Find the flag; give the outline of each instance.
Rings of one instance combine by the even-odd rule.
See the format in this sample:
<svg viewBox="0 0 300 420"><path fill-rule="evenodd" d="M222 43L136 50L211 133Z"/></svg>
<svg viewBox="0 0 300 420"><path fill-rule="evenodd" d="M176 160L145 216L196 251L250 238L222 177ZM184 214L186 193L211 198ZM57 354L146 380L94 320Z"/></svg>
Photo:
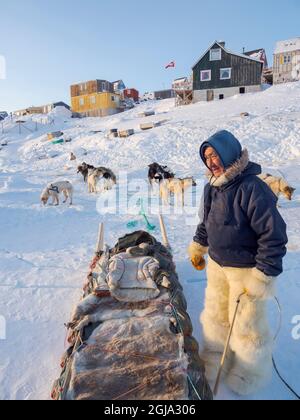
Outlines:
<svg viewBox="0 0 300 420"><path fill-rule="evenodd" d="M175 61L170 62L168 65L166 65L165 69L174 68L175 68L176 64L175 65Z"/></svg>

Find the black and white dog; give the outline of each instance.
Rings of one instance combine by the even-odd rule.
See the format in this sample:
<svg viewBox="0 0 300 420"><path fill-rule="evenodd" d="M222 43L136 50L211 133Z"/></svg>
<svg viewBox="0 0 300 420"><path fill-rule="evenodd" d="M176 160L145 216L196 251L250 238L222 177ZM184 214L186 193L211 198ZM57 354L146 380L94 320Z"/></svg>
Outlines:
<svg viewBox="0 0 300 420"><path fill-rule="evenodd" d="M117 183L117 179L115 174L109 169L104 167L98 167L100 168L90 169L88 171L88 192L91 193L97 193L97 184L101 178L102 180L103 178L104 184L103 188L105 192L113 188L113 186Z"/></svg>
<svg viewBox="0 0 300 420"><path fill-rule="evenodd" d="M84 179L85 184L86 183L88 179L88 174L89 170L92 170L97 169L92 165L90 165L84 162L79 166L78 166L77 170L77 174L81 173Z"/></svg>
<svg viewBox="0 0 300 420"><path fill-rule="evenodd" d="M153 164L149 165L148 177L150 185L153 186L154 181L155 182L160 183L162 180L171 179L175 178L175 174L166 166L162 166L157 163L151 163Z"/></svg>

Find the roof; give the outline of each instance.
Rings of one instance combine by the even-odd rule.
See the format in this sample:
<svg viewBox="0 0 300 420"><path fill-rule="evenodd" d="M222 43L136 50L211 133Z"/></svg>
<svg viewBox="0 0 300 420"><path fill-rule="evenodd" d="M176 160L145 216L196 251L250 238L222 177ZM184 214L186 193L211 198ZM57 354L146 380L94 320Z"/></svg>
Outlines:
<svg viewBox="0 0 300 420"><path fill-rule="evenodd" d="M281 41L277 42L275 49L275 54L285 53L290 52L297 50L300 50L300 37L298 37L296 38L284 41Z"/></svg>
<svg viewBox="0 0 300 420"><path fill-rule="evenodd" d="M227 53L232 55L247 59L261 64L261 61L257 59L250 57L244 54L241 54L235 53L231 51L224 47L220 42L216 41L214 41L211 45L206 51L197 61L193 66L192 68L193 70L196 66L202 59L213 47L213 46L217 44L219 47Z"/></svg>
<svg viewBox="0 0 300 420"><path fill-rule="evenodd" d="M113 84L119 83L123 83L124 84L123 80L121 79L116 81L110 82Z"/></svg>
<svg viewBox="0 0 300 420"><path fill-rule="evenodd" d="M244 54L248 56L252 56L253 55L258 54L263 51L265 51L264 48L260 48L255 50L245 52Z"/></svg>
<svg viewBox="0 0 300 420"><path fill-rule="evenodd" d="M0 111L0 120L4 120L7 116L8 118L8 113L5 111Z"/></svg>
<svg viewBox="0 0 300 420"><path fill-rule="evenodd" d="M188 77L180 77L182 78L178 78L174 80L174 84L176 82L179 82L188 80Z"/></svg>

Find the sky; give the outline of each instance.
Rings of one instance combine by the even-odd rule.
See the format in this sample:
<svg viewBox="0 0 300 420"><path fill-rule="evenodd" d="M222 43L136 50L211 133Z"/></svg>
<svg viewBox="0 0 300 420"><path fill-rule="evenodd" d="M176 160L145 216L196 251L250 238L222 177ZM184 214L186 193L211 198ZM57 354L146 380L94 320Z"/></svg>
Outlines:
<svg viewBox="0 0 300 420"><path fill-rule="evenodd" d="M135 87L141 92L157 90L169 88L174 78L190 75L192 66L215 40L224 40L228 49L237 52L265 47L270 64L276 41L300 36L300 0L253 0L249 1L233 0L217 0L211 1L193 0L48 0L0 0L0 111L12 111L34 105L40 105L62 100L70 104L70 84L99 78L111 81L122 79L129 88ZM166 63L176 60L176 69L165 70ZM6 70L4 79L3 65L4 61Z"/></svg>

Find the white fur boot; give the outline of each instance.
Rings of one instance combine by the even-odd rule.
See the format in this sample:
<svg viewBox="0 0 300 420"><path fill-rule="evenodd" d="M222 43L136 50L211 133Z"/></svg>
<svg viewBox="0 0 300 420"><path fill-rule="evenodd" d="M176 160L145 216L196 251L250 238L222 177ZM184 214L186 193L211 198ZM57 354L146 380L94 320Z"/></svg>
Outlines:
<svg viewBox="0 0 300 420"><path fill-rule="evenodd" d="M267 311L266 302L262 300L249 297L245 295L242 297L233 332L230 345L232 351L234 355L233 360L233 366L226 379L227 383L232 390L238 394L243 395L248 395L254 393L260 388L266 384L270 378L272 370L272 359L273 343L267 317ZM250 275L251 269L224 268L225 272L229 279L230 289L230 303L229 312L230 320L232 320L239 296L244 290L244 279Z"/></svg>
<svg viewBox="0 0 300 420"><path fill-rule="evenodd" d="M229 329L229 284L225 275L221 267L210 258L209 257L207 270L208 284L206 291L205 308L200 319L203 327L204 339L204 350L201 356L205 364L206 370L206 376L209 381L215 381L216 379ZM230 354L227 360L227 365L224 369L224 373L229 372Z"/></svg>

